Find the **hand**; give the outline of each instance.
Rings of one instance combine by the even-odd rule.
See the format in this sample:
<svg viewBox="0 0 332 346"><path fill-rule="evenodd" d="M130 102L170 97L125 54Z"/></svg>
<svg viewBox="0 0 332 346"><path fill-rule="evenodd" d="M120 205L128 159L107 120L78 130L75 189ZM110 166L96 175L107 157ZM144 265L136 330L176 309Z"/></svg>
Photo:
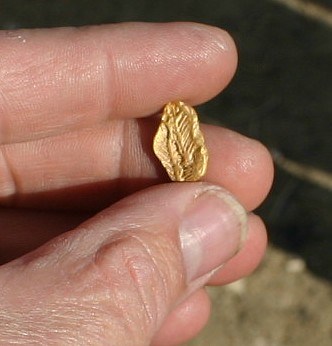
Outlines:
<svg viewBox="0 0 332 346"><path fill-rule="evenodd" d="M208 171L203 183L167 183L169 179L152 153L152 139L159 118L150 115L159 113L162 106L170 100L182 100L192 105L206 101L221 91L233 76L237 62L235 46L228 34L216 28L190 23L156 24L139 24L135 23L76 29L25 30L1 33L0 84L0 199L2 206L0 220L0 240L2 265L0 269L0 344L81 345L176 345L196 335L206 322L209 314L209 299L203 288L207 284L222 285L248 275L258 264L264 252L266 237L263 221L250 212L261 203L269 190L273 174L270 156L261 144L226 129L202 125L210 155Z"/></svg>

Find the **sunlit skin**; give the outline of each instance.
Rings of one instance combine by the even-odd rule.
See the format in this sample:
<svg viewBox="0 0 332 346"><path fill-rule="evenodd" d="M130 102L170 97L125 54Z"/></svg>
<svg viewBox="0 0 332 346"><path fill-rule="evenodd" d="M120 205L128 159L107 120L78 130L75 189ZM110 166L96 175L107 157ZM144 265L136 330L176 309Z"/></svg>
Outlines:
<svg viewBox="0 0 332 346"><path fill-rule="evenodd" d="M80 28L68 28L6 32L0 33L0 143L0 200L3 207L0 211L0 259L3 264L0 268L0 343L5 344L18 339L14 331L7 332L6 326L14 324L23 330L29 325L30 333L23 342L57 343L60 334L47 332L54 329L62 331L60 343L74 335L77 328L83 328L87 340L92 337L96 345L104 345L107 339L112 344L126 344L122 338L110 340L104 327L118 314L116 301L109 300L102 310L98 308L98 300L105 301L98 278L89 266L83 275L75 276L75 269L81 255L91 252L92 245L111 227L127 230L130 220L116 216L128 207L139 208L132 213L142 224L149 221L149 211L143 208L146 193L157 200L167 199L167 191L182 190L162 185L170 180L152 151L152 140L160 120L159 115L163 105L172 100L182 100L193 106L208 101L223 90L234 75L237 64L237 54L233 41L227 33L217 28L190 23L147 24L136 23ZM201 124L209 154L208 170L202 181L220 186L231 192L249 213L263 202L271 186L273 171L270 155L261 144L225 128ZM178 303L167 308L168 313L151 332L152 345L177 345L197 335L208 320L210 309L210 300L202 287L185 299ZM219 271L207 283L213 285L223 285L250 274L260 262L266 246L266 231L260 217L250 213L248 237L242 249ZM85 304L87 297L81 287L91 287L90 295L95 295L94 308ZM115 280L124 293L129 283L119 277L109 277ZM162 215L155 225L162 232L166 215ZM136 345L147 344L147 336L135 335L139 341ZM31 308L38 303L46 311L32 312ZM69 293L71 298L69 309L65 303ZM122 202L112 205L125 197L130 197ZM134 308L128 303L128 313ZM222 110L216 116L222 118ZM103 209L102 214L92 217Z"/></svg>

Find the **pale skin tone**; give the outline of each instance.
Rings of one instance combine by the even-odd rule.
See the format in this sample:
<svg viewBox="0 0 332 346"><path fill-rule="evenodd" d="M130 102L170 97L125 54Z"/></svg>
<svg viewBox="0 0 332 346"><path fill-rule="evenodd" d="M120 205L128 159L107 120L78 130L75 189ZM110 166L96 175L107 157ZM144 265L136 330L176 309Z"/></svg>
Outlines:
<svg viewBox="0 0 332 346"><path fill-rule="evenodd" d="M1 262L0 271L0 345L18 341L22 344L165 345L178 345L196 335L206 323L210 312L210 302L203 285L224 285L247 275L254 270L262 258L266 244L265 227L260 218L251 213L248 217L248 237L241 250L207 281L188 295L183 280L186 275L178 251L176 223L180 213L175 205L181 202L184 206L198 184L170 185L166 174L152 152L152 138L159 120L157 115L164 104L171 100L182 100L193 106L207 101L223 90L230 81L236 69L237 55L233 40L223 30L197 24L172 23L168 24L126 24L78 29L60 29L7 32L0 33L0 149L0 247ZM225 188L250 212L263 201L271 185L273 170L269 153L260 143L221 127L201 125L210 155L208 172L202 181ZM144 303L132 291L132 284L127 277L109 269L111 263L117 263L119 250L123 258L128 251L138 256L139 273L148 277L155 285L154 295ZM162 284L146 273L140 257L142 242L159 267L159 244L171 244L163 249L163 263L171 269ZM130 230L139 238L138 245L123 237ZM146 315L154 318L141 318L142 304L147 311ZM115 231L116 239L107 240ZM126 196L122 202L113 204Z"/></svg>

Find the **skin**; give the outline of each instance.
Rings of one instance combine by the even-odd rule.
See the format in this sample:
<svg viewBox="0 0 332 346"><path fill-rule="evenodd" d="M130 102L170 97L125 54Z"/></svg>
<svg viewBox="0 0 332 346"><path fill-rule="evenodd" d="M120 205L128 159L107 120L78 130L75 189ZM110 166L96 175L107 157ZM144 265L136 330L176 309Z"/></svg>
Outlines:
<svg viewBox="0 0 332 346"><path fill-rule="evenodd" d="M158 123L161 107L171 100L182 100L194 106L207 101L223 90L231 80L237 65L237 54L233 41L227 33L217 28L193 23L146 24L135 23L82 28L69 28L4 32L0 33L0 78L0 204L0 267L1 307L0 322L0 344L20 340L22 344L72 344L86 344L93 339L93 345L128 344L128 334L140 341L136 345L177 345L195 336L207 322L210 310L210 302L203 286L186 296L181 285L169 290L176 293L155 324L121 333L124 324L116 324L121 298L128 304L128 312L141 309L125 295L128 284L115 273L104 272L110 258L98 250L97 272L87 259L92 245L104 237L107 229L127 230L130 214L137 225L146 223L150 215L143 207L147 196L156 201L168 200L170 190L175 195L188 187L173 188L161 166L152 153L152 139ZM260 143L221 127L202 125L210 155L208 171L203 182L221 186L232 193L248 212L253 210L263 201L271 186L273 171L270 155ZM249 213L247 240L240 251L209 279L208 284L223 285L250 274L260 262L266 246L265 227L259 217ZM146 242L162 233L166 215L156 207L156 212L160 217L147 237ZM121 295L111 300L113 280L118 279ZM89 305L88 295L94 294L101 300ZM83 270L77 268L78 263L82 263ZM104 250L113 254L117 250Z"/></svg>

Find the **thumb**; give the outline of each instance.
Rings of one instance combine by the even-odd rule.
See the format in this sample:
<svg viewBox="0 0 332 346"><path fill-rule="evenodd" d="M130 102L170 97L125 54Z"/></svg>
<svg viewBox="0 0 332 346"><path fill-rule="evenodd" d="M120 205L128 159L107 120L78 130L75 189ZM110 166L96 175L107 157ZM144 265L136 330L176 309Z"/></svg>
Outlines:
<svg viewBox="0 0 332 346"><path fill-rule="evenodd" d="M25 257L9 264L4 272L6 276L7 297L6 301L11 303L7 310L14 328L12 332L17 343L26 336L42 338L42 344L52 344L59 339L60 343L70 340L74 344L84 344L147 345L158 330L169 312L191 293L204 285L215 270L227 261L239 250L246 234L246 212L232 196L221 188L204 183L175 183L151 188L126 198L89 220L74 230L65 234ZM15 331L21 330L16 336Z"/></svg>

